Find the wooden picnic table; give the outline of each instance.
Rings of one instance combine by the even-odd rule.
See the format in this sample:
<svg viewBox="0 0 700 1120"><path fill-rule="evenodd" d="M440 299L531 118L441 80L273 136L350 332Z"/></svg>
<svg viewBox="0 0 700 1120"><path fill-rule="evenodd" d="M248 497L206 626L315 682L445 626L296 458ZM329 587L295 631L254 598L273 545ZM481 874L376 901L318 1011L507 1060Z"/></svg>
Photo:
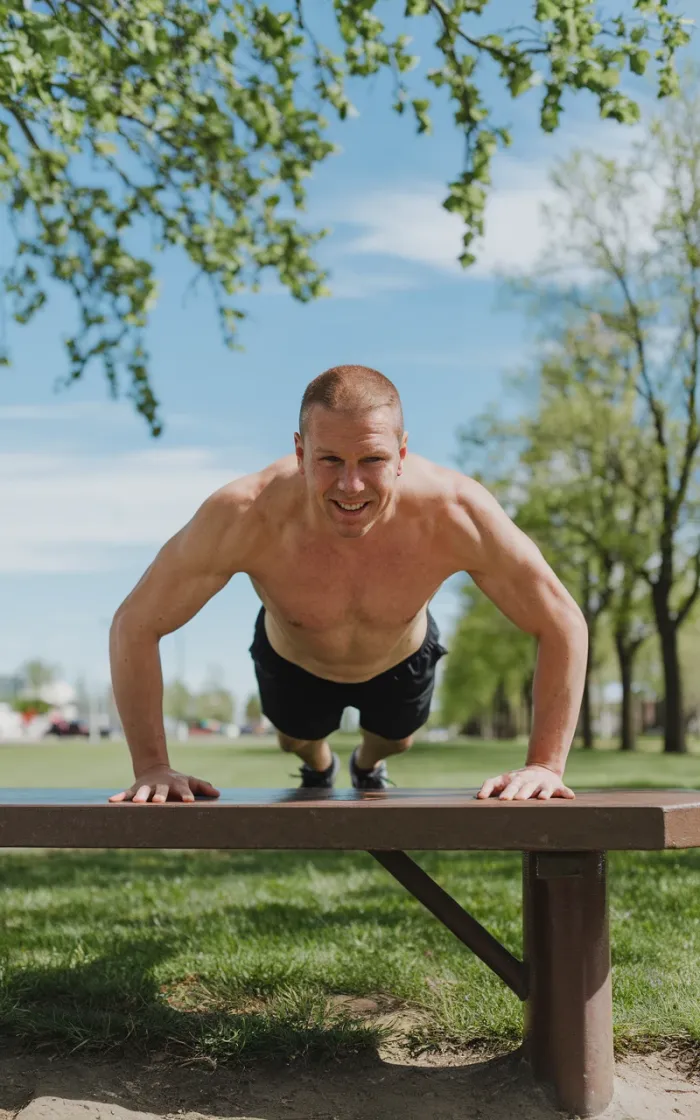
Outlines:
<svg viewBox="0 0 700 1120"><path fill-rule="evenodd" d="M612 1099L614 1075L610 951L606 866L608 850L655 850L700 847L700 790L579 791L575 800L506 802L475 799L476 790L393 789L377 792L305 790L227 789L215 800L199 798L193 803L108 803L108 789L0 789L0 847L89 848L356 850L367 851L505 982L526 1005L525 1052L537 1079L553 1088L557 1105L581 1116L598 1116ZM514 850L523 852L524 961L518 960L420 868L405 852L424 850Z"/></svg>

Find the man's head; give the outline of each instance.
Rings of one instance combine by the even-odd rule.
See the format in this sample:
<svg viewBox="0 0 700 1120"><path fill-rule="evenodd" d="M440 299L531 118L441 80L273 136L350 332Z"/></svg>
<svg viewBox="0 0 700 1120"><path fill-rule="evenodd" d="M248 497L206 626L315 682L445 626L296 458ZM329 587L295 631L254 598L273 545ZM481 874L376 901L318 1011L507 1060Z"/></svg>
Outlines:
<svg viewBox="0 0 700 1120"><path fill-rule="evenodd" d="M362 537L392 503L406 451L407 436L403 429L403 415L399 394L391 381L376 370L367 367L349 365L330 368L313 380L306 388L300 409L299 432L295 434L295 446L300 472L306 479L310 497L341 535L347 537ZM353 511L342 506L358 506Z"/></svg>

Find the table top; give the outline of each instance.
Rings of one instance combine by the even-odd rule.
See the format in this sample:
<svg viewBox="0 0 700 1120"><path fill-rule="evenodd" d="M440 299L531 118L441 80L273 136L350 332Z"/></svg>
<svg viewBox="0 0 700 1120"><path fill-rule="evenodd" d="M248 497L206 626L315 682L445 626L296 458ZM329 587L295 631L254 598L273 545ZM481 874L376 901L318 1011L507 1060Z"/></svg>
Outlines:
<svg viewBox="0 0 700 1120"><path fill-rule="evenodd" d="M521 801L477 800L476 789L390 789L383 791L262 789L224 789L217 799L197 797L194 803L108 803L113 790L71 788L0 788L0 847L91 848L430 850L504 850L537 851L634 850L700 847L700 790L579 790L575 800Z"/></svg>

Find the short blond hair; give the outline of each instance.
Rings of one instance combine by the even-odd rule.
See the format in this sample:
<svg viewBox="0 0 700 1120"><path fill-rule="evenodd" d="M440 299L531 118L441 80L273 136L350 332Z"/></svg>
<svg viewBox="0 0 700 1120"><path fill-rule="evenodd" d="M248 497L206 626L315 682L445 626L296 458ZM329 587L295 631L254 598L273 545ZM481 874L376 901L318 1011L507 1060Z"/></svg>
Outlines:
<svg viewBox="0 0 700 1120"><path fill-rule="evenodd" d="M317 404L331 410L352 413L362 412L382 407L392 407L397 414L397 431L399 442L402 438L404 421L400 396L394 384L384 375L373 368L357 365L342 365L325 370L307 385L302 400L299 418L299 432L303 439L308 423L308 415L312 406Z"/></svg>

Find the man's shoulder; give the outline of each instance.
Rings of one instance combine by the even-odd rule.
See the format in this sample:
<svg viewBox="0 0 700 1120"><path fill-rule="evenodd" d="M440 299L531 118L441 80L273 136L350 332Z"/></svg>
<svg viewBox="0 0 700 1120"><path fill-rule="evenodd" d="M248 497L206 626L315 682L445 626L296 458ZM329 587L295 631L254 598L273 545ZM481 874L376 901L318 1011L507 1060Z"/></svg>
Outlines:
<svg viewBox="0 0 700 1120"><path fill-rule="evenodd" d="M406 480L410 491L422 499L426 499L443 511L446 516L460 516L472 508L477 509L485 501L494 500L486 489L474 479L455 469L443 466L416 454L408 454L406 458Z"/></svg>
<svg viewBox="0 0 700 1120"><path fill-rule="evenodd" d="M454 563L455 571L463 569L478 557L484 540L503 519L504 515L498 502L488 489L475 479L455 469L443 466L415 455L411 464L409 490L418 508L422 507L424 516L427 512L442 554Z"/></svg>
<svg viewBox="0 0 700 1120"><path fill-rule="evenodd" d="M193 520L198 530L198 536L208 550L212 551L235 571L246 570L251 558L258 553L270 536L269 529L272 524L279 524L281 511L293 501L294 481L296 469L294 455L272 463L261 469L234 479L217 489L205 499Z"/></svg>
<svg viewBox="0 0 700 1120"><path fill-rule="evenodd" d="M245 512L254 508L258 505L264 504L264 500L290 487L298 473L295 455L290 455L279 459L261 469L233 479L212 493L207 500L215 509Z"/></svg>
<svg viewBox="0 0 700 1120"><path fill-rule="evenodd" d="M297 493L299 476L295 455L290 455L275 461L261 469L231 480L210 495L204 504L208 508L210 524L219 528L221 532L234 538L245 537L250 547L254 549L260 546L271 523L279 524L280 518L291 507Z"/></svg>

